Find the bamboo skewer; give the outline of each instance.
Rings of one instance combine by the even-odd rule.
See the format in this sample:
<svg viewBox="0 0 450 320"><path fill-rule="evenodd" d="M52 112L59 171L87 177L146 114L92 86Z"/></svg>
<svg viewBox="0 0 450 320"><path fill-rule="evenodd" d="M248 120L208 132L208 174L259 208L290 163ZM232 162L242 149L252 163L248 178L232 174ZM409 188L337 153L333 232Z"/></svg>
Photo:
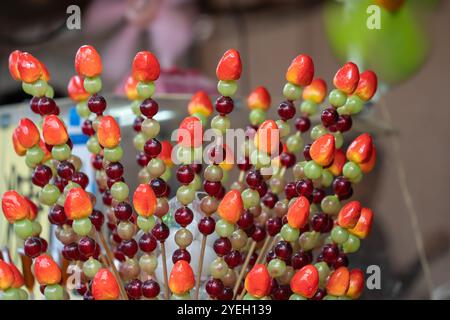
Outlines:
<svg viewBox="0 0 450 320"><path fill-rule="evenodd" d="M195 300L198 300L199 296L200 285L202 272L203 267L204 257L206 245L207 236L205 235L203 235L201 246L201 250L199 258L199 262L197 274L198 276L196 286L195 296Z"/></svg>
<svg viewBox="0 0 450 320"><path fill-rule="evenodd" d="M167 266L166 257L166 253L165 246L164 242L161 242L161 250L163 267L164 279L165 295L165 299L168 300L169 298L170 292L169 294L168 279Z"/></svg>
<svg viewBox="0 0 450 320"><path fill-rule="evenodd" d="M234 288L233 291L233 297L235 297L237 293L238 289L243 278L245 273L245 271L248 265L252 254L256 247L256 241L252 241L252 243L249 250L241 270L240 272Z"/></svg>

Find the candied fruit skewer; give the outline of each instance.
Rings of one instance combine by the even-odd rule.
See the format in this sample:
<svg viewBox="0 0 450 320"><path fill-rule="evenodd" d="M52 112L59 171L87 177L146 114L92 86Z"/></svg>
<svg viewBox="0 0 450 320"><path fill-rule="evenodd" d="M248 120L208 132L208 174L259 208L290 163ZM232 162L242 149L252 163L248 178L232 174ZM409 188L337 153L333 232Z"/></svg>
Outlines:
<svg viewBox="0 0 450 320"><path fill-rule="evenodd" d="M0 291L2 291L2 300L28 300L28 292L21 287L25 285L24 278L22 274L18 269L12 262L8 263L0 258Z"/></svg>

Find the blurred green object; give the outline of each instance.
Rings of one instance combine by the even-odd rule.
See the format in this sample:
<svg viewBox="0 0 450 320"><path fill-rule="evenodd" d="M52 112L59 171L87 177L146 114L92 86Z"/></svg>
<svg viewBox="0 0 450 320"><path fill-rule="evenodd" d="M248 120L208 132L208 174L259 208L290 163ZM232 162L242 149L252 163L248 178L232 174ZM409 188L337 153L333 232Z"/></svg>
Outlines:
<svg viewBox="0 0 450 320"><path fill-rule="evenodd" d="M342 62L352 60L364 69L372 69L376 71L381 81L390 85L400 82L412 76L423 64L429 50L429 42L426 36L421 15L436 6L437 0L426 1L418 0L406 0L403 6L396 11L391 12L380 6L380 29L368 29L367 21L374 11L368 10L369 6L376 5L376 0L341 0L339 1L328 1L324 8L325 29L332 49Z"/></svg>

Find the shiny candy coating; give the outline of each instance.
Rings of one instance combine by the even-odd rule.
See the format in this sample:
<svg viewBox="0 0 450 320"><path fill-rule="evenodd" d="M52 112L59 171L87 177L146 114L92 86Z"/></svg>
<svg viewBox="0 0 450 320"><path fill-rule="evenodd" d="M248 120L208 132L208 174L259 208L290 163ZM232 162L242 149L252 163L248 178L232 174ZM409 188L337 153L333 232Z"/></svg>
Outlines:
<svg viewBox="0 0 450 320"><path fill-rule="evenodd" d="M89 194L84 190L80 187L76 187L69 190L64 203L64 211L68 219L74 220L75 219L79 219L88 217L92 213L93 207Z"/></svg>
<svg viewBox="0 0 450 320"><path fill-rule="evenodd" d="M103 116L98 126L97 132L98 142L105 148L111 149L116 147L120 144L121 138L121 134L120 127L114 117L110 116Z"/></svg>
<svg viewBox="0 0 450 320"><path fill-rule="evenodd" d="M137 53L133 60L132 65L132 76L137 80L141 82L150 82L154 81L158 79L160 74L160 65L158 59L151 52L147 51L142 51Z"/></svg>
<svg viewBox="0 0 450 320"><path fill-rule="evenodd" d="M178 132L178 142L181 146L190 148L191 147L195 148L199 147L202 143L203 139L203 130L201 122L197 117L186 117L181 123Z"/></svg>
<svg viewBox="0 0 450 320"><path fill-rule="evenodd" d="M82 45L78 50L75 57L75 69L78 75L85 77L94 77L99 76L102 72L102 63L101 58L99 54L93 46L87 45Z"/></svg>
<svg viewBox="0 0 450 320"><path fill-rule="evenodd" d="M312 159L318 164L325 167L332 163L335 152L335 137L331 134L325 134L313 142L310 148L309 153Z"/></svg>
<svg viewBox="0 0 450 320"><path fill-rule="evenodd" d="M348 269L348 268L343 266L334 271L329 278L326 286L327 292L330 295L337 296L341 296L345 295L349 287L350 279L350 273Z"/></svg>
<svg viewBox="0 0 450 320"><path fill-rule="evenodd" d="M240 192L236 190L230 190L223 198L218 206L217 211L220 217L228 222L233 224L237 222L241 216L243 212L244 206L243 208L243 203Z"/></svg>
<svg viewBox="0 0 450 320"><path fill-rule="evenodd" d="M255 135L254 140L255 147L260 151L269 154L269 155L275 153L276 151L281 152L279 149L279 141L280 143L279 134L279 129L275 121L271 120L266 120L259 126L258 130Z"/></svg>
<svg viewBox="0 0 450 320"><path fill-rule="evenodd" d="M377 87L377 78L376 74L372 71L371 70L367 70L360 74L359 81L358 85L354 93L356 95L362 99L362 100L367 101L371 99L374 95L376 93Z"/></svg>
<svg viewBox="0 0 450 320"><path fill-rule="evenodd" d="M303 267L295 273L290 282L290 287L293 292L306 298L312 298L316 293L318 288L319 282L319 274L315 266L309 264Z"/></svg>
<svg viewBox="0 0 450 320"><path fill-rule="evenodd" d="M219 80L228 81L233 80L237 80L240 78L242 70L242 65L239 53L236 49L231 49L226 51L220 60L217 66L216 71L216 75Z"/></svg>
<svg viewBox="0 0 450 320"><path fill-rule="evenodd" d="M187 293L194 287L195 283L195 277L192 269L188 262L184 260L178 260L174 265L171 272L169 280L169 287L172 293L181 295Z"/></svg>
<svg viewBox="0 0 450 320"><path fill-rule="evenodd" d="M339 226L343 227L344 228L354 228L357 223L360 217L361 213L362 207L359 201L352 201L343 206L339 212L337 221Z"/></svg>
<svg viewBox="0 0 450 320"><path fill-rule="evenodd" d="M61 281L61 271L59 267L53 259L52 257L46 254L42 254L36 258L34 262L34 275L36 279L41 285L44 284L46 285L57 284Z"/></svg>
<svg viewBox="0 0 450 320"><path fill-rule="evenodd" d="M60 120L58 116L54 115L49 115L44 118L44 121L42 127L43 137L46 144L54 146L55 145L62 145L66 143L69 139L68 133L64 123Z"/></svg>
<svg viewBox="0 0 450 320"><path fill-rule="evenodd" d="M371 158L373 150L373 144L371 136L367 133L364 133L359 136L353 140L353 141L349 146L346 152L347 159L356 163L360 164L368 162Z"/></svg>
<svg viewBox="0 0 450 320"><path fill-rule="evenodd" d="M138 79L137 81L133 76L129 76L126 81L124 85L124 91L126 95L129 100L135 100L139 98L139 96L136 88L138 83Z"/></svg>
<svg viewBox="0 0 450 320"><path fill-rule="evenodd" d="M351 233L356 236L361 239L362 239L366 238L369 233L370 233L373 221L373 212L371 209L367 208L363 208L362 207L360 216L356 224L353 228L347 230Z"/></svg>
<svg viewBox="0 0 450 320"><path fill-rule="evenodd" d="M78 75L74 75L70 80L68 84L67 89L69 96L72 100L77 102L84 101L88 99L90 95L85 89L83 83L84 81L82 77Z"/></svg>
<svg viewBox="0 0 450 320"><path fill-rule="evenodd" d="M9 264L4 261L0 259L0 290L6 290L10 288L13 284L15 280L15 277L12 269L11 269Z"/></svg>
<svg viewBox="0 0 450 320"><path fill-rule="evenodd" d="M97 272L92 281L91 290L93 296L95 300L117 300L119 297L119 286L113 274L106 268L102 268Z"/></svg>
<svg viewBox="0 0 450 320"><path fill-rule="evenodd" d="M207 117L211 115L213 111L213 107L210 99L208 95L205 91L197 91L192 97L188 105L188 111L190 115L199 114L201 114Z"/></svg>
<svg viewBox="0 0 450 320"><path fill-rule="evenodd" d="M271 98L270 94L266 88L262 86L259 86L253 90L247 98L247 104L248 108L252 110L257 109L264 110L264 111L268 110L271 104Z"/></svg>
<svg viewBox="0 0 450 320"><path fill-rule="evenodd" d="M358 68L353 62L348 62L338 70L334 77L333 82L336 88L347 94L352 94L358 86L359 78L359 72Z"/></svg>
<svg viewBox="0 0 450 320"><path fill-rule="evenodd" d="M21 195L13 190L11 190L4 193L2 197L2 208L4 215L8 222L13 223L19 220L31 217L30 216L30 205L26 198Z"/></svg>
<svg viewBox="0 0 450 320"><path fill-rule="evenodd" d="M300 196L290 205L287 214L287 220L290 227L298 229L303 228L308 221L308 219L310 208L309 202L307 198L303 196Z"/></svg>
<svg viewBox="0 0 450 320"><path fill-rule="evenodd" d="M245 283L244 286L248 293L255 297L260 298L264 297L268 295L270 291L271 279L270 275L265 265L261 264L257 264L253 266L253 267L247 275L245 279Z"/></svg>
<svg viewBox="0 0 450 320"><path fill-rule="evenodd" d="M303 87L311 84L314 76L314 64L312 60L309 56L301 54L296 57L291 63L287 71L285 76L287 81L298 86L302 86Z"/></svg>
<svg viewBox="0 0 450 320"><path fill-rule="evenodd" d="M26 83L32 83L40 79L43 73L42 68L41 62L29 53L25 52L21 52L18 57L17 62L17 70L19 74L20 80ZM10 69L11 71L11 66Z"/></svg>
<svg viewBox="0 0 450 320"><path fill-rule="evenodd" d="M327 90L327 85L326 83L323 79L319 78L315 78L309 85L305 87L302 94L302 98L305 100L309 100L315 102L313 103L319 104L323 102L326 96Z"/></svg>
<svg viewBox="0 0 450 320"><path fill-rule="evenodd" d="M134 193L133 198L133 205L135 209L138 214L145 217L149 217L153 215L155 211L156 207L157 201L155 194L151 186L147 184L140 184Z"/></svg>
<svg viewBox="0 0 450 320"><path fill-rule="evenodd" d="M24 148L28 149L34 146L39 142L40 138L39 130L33 122L33 121L27 118L24 118L20 120L18 127L15 130L15 134L19 144Z"/></svg>

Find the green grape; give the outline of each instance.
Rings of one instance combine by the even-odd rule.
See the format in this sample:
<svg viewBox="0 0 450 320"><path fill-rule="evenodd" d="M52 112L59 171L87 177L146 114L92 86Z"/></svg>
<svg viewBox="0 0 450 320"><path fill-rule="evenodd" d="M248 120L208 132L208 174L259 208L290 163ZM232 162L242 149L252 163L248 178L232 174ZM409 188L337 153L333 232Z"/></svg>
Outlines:
<svg viewBox="0 0 450 320"><path fill-rule="evenodd" d="M231 97L236 93L238 87L236 81L232 80L227 81L225 80L220 80L217 85L217 89L218 91L222 96Z"/></svg>
<svg viewBox="0 0 450 320"><path fill-rule="evenodd" d="M183 164L190 164L194 162L194 157L195 159L194 151L191 149L193 148L187 147L177 146L176 149L176 157L179 162Z"/></svg>
<svg viewBox="0 0 450 320"><path fill-rule="evenodd" d="M252 109L249 115L249 119L250 123L254 126L258 126L264 122L266 118L266 113L264 110L258 109Z"/></svg>
<svg viewBox="0 0 450 320"><path fill-rule="evenodd" d="M132 101L131 105L131 109L133 113L137 116L141 116L141 113L140 106L142 102L143 101L137 100L133 100L135 101Z"/></svg>
<svg viewBox="0 0 450 320"><path fill-rule="evenodd" d="M100 262L99 261L94 259L92 257L83 263L83 265L82 269L84 274L90 279L92 279L96 274L102 266Z"/></svg>
<svg viewBox="0 0 450 320"><path fill-rule="evenodd" d="M85 77L84 80L83 84L86 91L91 94L94 94L102 90L102 81L100 77L98 76L94 76L96 77Z"/></svg>
<svg viewBox="0 0 450 320"><path fill-rule="evenodd" d="M319 213L319 210L316 204L312 203L310 205L310 215L312 215L316 213Z"/></svg>
<svg viewBox="0 0 450 320"><path fill-rule="evenodd" d="M289 100L293 101L298 100L301 98L302 92L302 88L294 84L288 82L284 85L283 90L283 94L286 99Z"/></svg>
<svg viewBox="0 0 450 320"><path fill-rule="evenodd" d="M331 105L337 108L342 106L346 103L347 99L347 95L343 92L338 89L335 89L331 91L329 95L329 101Z"/></svg>
<svg viewBox="0 0 450 320"><path fill-rule="evenodd" d="M158 261L156 255L152 254L145 254L141 256L139 260L139 265L142 271L146 272L147 274L152 275L156 269L158 264Z"/></svg>
<svg viewBox="0 0 450 320"><path fill-rule="evenodd" d="M52 151L51 149L52 158L59 161L63 161L69 159L70 155L71 155L71 151L70 147L66 144L61 145L53 146ZM89 144L89 139L88 142Z"/></svg>
<svg viewBox="0 0 450 320"><path fill-rule="evenodd" d="M78 103L77 102L76 108L77 114L82 118L88 118L91 112L90 111L87 105L87 103L86 101L82 101Z"/></svg>
<svg viewBox="0 0 450 320"><path fill-rule="evenodd" d="M235 229L234 224L232 224L223 219L219 219L216 224L215 226L215 230L217 234L221 237L225 237L230 238L233 233Z"/></svg>
<svg viewBox="0 0 450 320"><path fill-rule="evenodd" d="M353 95L348 98L345 106L350 112L352 115L359 113L363 109L364 105L364 104L363 100L356 95Z"/></svg>
<svg viewBox="0 0 450 320"><path fill-rule="evenodd" d="M201 177L197 174L195 174L194 176L194 180L188 185L193 189L191 190L197 191L201 189L202 187L202 182Z"/></svg>
<svg viewBox="0 0 450 320"><path fill-rule="evenodd" d="M338 244L344 244L347 240L349 237L349 233L343 228L339 226L334 226L331 232L331 237L332 241Z"/></svg>
<svg viewBox="0 0 450 320"><path fill-rule="evenodd" d="M153 228L155 224L155 218L152 216L148 217L145 217L138 215L137 220L137 224L139 228L145 232L148 232L153 229Z"/></svg>
<svg viewBox="0 0 450 320"><path fill-rule="evenodd" d="M225 134L227 129L229 129L231 124L229 118L226 116L216 115L211 121L211 128L218 130L220 133Z"/></svg>
<svg viewBox="0 0 450 320"><path fill-rule="evenodd" d="M243 300L261 300L256 297L248 293L246 293L243 298Z"/></svg>
<svg viewBox="0 0 450 320"><path fill-rule="evenodd" d="M176 294L172 294L170 298L172 300L191 300L191 297L189 292L185 293L181 295Z"/></svg>
<svg viewBox="0 0 450 320"><path fill-rule="evenodd" d="M330 187L334 179L332 174L329 170L325 169L322 172L321 181L321 185L324 187Z"/></svg>
<svg viewBox="0 0 450 320"><path fill-rule="evenodd" d="M302 233L299 238L299 244L302 249L308 251L314 249L317 245L320 240L320 233L312 231L308 231L303 233Z"/></svg>
<svg viewBox="0 0 450 320"><path fill-rule="evenodd" d="M160 131L160 126L159 122L153 119L146 119L142 122L141 127L141 132L145 135L147 139L151 139L156 137L159 133Z"/></svg>
<svg viewBox="0 0 450 320"><path fill-rule="evenodd" d="M96 136L91 136L88 140L86 146L87 144L87 149L88 149L90 153L97 154L102 150L101 145L100 145Z"/></svg>
<svg viewBox="0 0 450 320"><path fill-rule="evenodd" d="M33 166L33 167L41 162L44 158L44 153L42 149L41 149L39 145L36 145L26 151L26 162L34 165Z"/></svg>
<svg viewBox="0 0 450 320"><path fill-rule="evenodd" d="M39 195L39 199L40 203L45 204L43 205L51 206L55 204L58 199L59 195L60 197L60 192L57 186L51 184L47 184L40 190Z"/></svg>
<svg viewBox="0 0 450 320"><path fill-rule="evenodd" d="M291 242L296 241L299 237L300 233L299 229L291 227L289 224L284 224L280 232L282 238L286 241Z"/></svg>
<svg viewBox="0 0 450 320"><path fill-rule="evenodd" d="M195 190L193 190L190 186L184 185L183 185L179 187L176 193L177 200L178 200L181 204L186 205L190 204L195 198Z"/></svg>
<svg viewBox="0 0 450 320"><path fill-rule="evenodd" d="M349 180L354 184L358 184L363 179L363 175L361 171L361 174L360 174L354 178L350 179Z"/></svg>
<svg viewBox="0 0 450 320"><path fill-rule="evenodd" d="M270 156L269 156L264 152L262 152L258 150L254 150L251 154L250 157L250 161L255 167L257 169L265 168L270 167L271 163L271 161Z"/></svg>
<svg viewBox="0 0 450 320"><path fill-rule="evenodd" d="M18 289L16 288L9 288L4 291L3 292L2 296L2 300L20 300L21 296L21 295Z"/></svg>
<svg viewBox="0 0 450 320"><path fill-rule="evenodd" d="M42 231L42 227L40 223L37 221L33 221L32 224L32 236L39 236Z"/></svg>
<svg viewBox="0 0 450 320"><path fill-rule="evenodd" d="M318 112L318 106L315 102L308 100L306 100L302 102L300 106L300 112L303 114L307 114L308 116L312 116Z"/></svg>
<svg viewBox="0 0 450 320"><path fill-rule="evenodd" d="M217 182L222 180L224 172L222 168L220 166L214 165L208 165L205 170L204 173L205 180L211 181L213 182Z"/></svg>
<svg viewBox="0 0 450 320"><path fill-rule="evenodd" d="M267 267L270 275L271 275L272 278L281 276L285 273L286 269L286 264L283 260L279 259L275 258L277 259L272 259L269 263Z"/></svg>
<svg viewBox="0 0 450 320"><path fill-rule="evenodd" d="M306 298L300 295L296 294L292 294L289 298L289 300L307 300Z"/></svg>
<svg viewBox="0 0 450 320"><path fill-rule="evenodd" d="M303 161L296 163L293 168L293 173L296 180L298 180L302 179L306 177L304 172L304 168L307 162L308 161ZM324 169L323 171L325 171Z"/></svg>
<svg viewBox="0 0 450 320"><path fill-rule="evenodd" d="M227 273L229 268L225 261L222 258L218 257L211 263L210 268L210 273L213 278L220 279L224 277Z"/></svg>
<svg viewBox="0 0 450 320"><path fill-rule="evenodd" d="M297 133L288 137L286 141L286 145L289 152L294 153L294 154L300 152L304 147L304 143L298 131Z"/></svg>
<svg viewBox="0 0 450 320"><path fill-rule="evenodd" d="M48 87L48 86L46 81L40 79L31 84L32 88L33 96L40 97L44 97Z"/></svg>
<svg viewBox="0 0 450 320"><path fill-rule="evenodd" d="M288 136L290 133L291 129L289 123L285 122L287 121L281 120L280 119L276 121L276 123L278 127L280 134L280 138L284 138Z"/></svg>
<svg viewBox="0 0 450 320"><path fill-rule="evenodd" d="M319 262L314 265L316 268L318 272L319 276L319 286L322 287L326 285L327 281L327 279L330 273L330 269L327 263L322 261L323 262Z"/></svg>
<svg viewBox="0 0 450 320"><path fill-rule="evenodd" d="M67 195L70 190L74 188L78 188L82 187L78 184L74 182L70 181L69 181L67 185L64 188L63 193Z"/></svg>
<svg viewBox="0 0 450 320"><path fill-rule="evenodd" d="M124 201L128 198L129 194L129 189L126 183L125 183L121 181L117 181L119 182L115 182L111 187L110 191L113 198L114 199L120 202Z"/></svg>
<svg viewBox="0 0 450 320"><path fill-rule="evenodd" d="M166 170L166 167L164 161L159 158L152 158L148 163L146 167L147 172L149 173L152 178L156 178L161 176Z"/></svg>
<svg viewBox="0 0 450 320"><path fill-rule="evenodd" d="M362 175L362 172L358 164L355 163L351 161L348 161L343 167L343 175L350 180L356 179L357 178Z"/></svg>
<svg viewBox="0 0 450 320"><path fill-rule="evenodd" d="M28 219L21 219L23 220L19 220L14 223L14 231L17 236L22 239L25 239L33 235L33 226L32 222Z"/></svg>
<svg viewBox="0 0 450 320"><path fill-rule="evenodd" d="M337 196L335 195L328 195L322 199L321 204L322 211L327 214L333 215L338 213L341 207L340 202Z"/></svg>
<svg viewBox="0 0 450 320"><path fill-rule="evenodd" d="M61 205L59 206L64 206L65 200L66 200L66 196L63 192L58 198L56 202L56 204Z"/></svg>
<svg viewBox="0 0 450 320"><path fill-rule="evenodd" d="M123 150L120 145L116 147L111 149L109 148L104 148L104 159L110 162L117 162L121 160L123 156Z"/></svg>
<svg viewBox="0 0 450 320"><path fill-rule="evenodd" d="M339 115L351 115L351 113L350 109L348 105L344 105L344 106L337 108L337 111Z"/></svg>
<svg viewBox="0 0 450 320"><path fill-rule="evenodd" d="M200 120L203 127L206 127L208 124L208 117L205 115L201 113L195 113L191 115L193 116Z"/></svg>
<svg viewBox="0 0 450 320"><path fill-rule="evenodd" d="M320 177L321 177L322 173L323 170L321 166L314 161L313 160L309 160L304 167L304 172L307 178L312 179L312 180L317 179Z"/></svg>
<svg viewBox="0 0 450 320"><path fill-rule="evenodd" d="M162 175L160 176L163 180L167 182L171 177L171 169L166 167L166 169Z"/></svg>
<svg viewBox="0 0 450 320"><path fill-rule="evenodd" d="M133 139L133 144L136 150L141 151L143 151L144 146L147 139L143 132L140 132L136 134Z"/></svg>
<svg viewBox="0 0 450 320"><path fill-rule="evenodd" d="M320 124L315 126L311 129L310 135L311 139L316 140L325 134L329 132L328 131L323 125Z"/></svg>
<svg viewBox="0 0 450 320"><path fill-rule="evenodd" d="M226 184L228 182L229 176L228 171L224 170L222 176L221 184L222 182L222 184ZM201 184L200 182L200 186L201 188Z"/></svg>
<svg viewBox="0 0 450 320"><path fill-rule="evenodd" d="M29 95L33 96L33 87L31 83L22 82L22 87L23 91Z"/></svg>
<svg viewBox="0 0 450 320"><path fill-rule="evenodd" d="M344 140L343 135L341 132L337 131L338 132L334 132L333 135L335 139L335 147L336 149L340 149L343 145Z"/></svg>
<svg viewBox="0 0 450 320"><path fill-rule="evenodd" d="M337 300L339 299L335 296L330 295L326 295L323 299L324 300Z"/></svg>
<svg viewBox="0 0 450 320"><path fill-rule="evenodd" d="M52 98L53 100L54 96L54 90L52 86L47 84L47 88L45 92L45 97L50 98Z"/></svg>
<svg viewBox="0 0 450 320"><path fill-rule="evenodd" d="M20 296L19 300L28 300L29 296L27 291L23 289L20 288L19 290L18 288L19 298Z"/></svg>
<svg viewBox="0 0 450 320"><path fill-rule="evenodd" d="M57 284L46 285L44 292L44 295L47 300L63 300L64 296L64 291L61 285Z"/></svg>
<svg viewBox="0 0 450 320"><path fill-rule="evenodd" d="M353 253L358 251L360 246L360 239L357 237L351 234L349 234L347 241L346 240L343 244L343 252L346 253Z"/></svg>
<svg viewBox="0 0 450 320"><path fill-rule="evenodd" d="M260 196L258 192L258 191L248 188L241 193L241 196L244 206L245 209L250 209L248 208L254 207L258 205L260 200Z"/></svg>
<svg viewBox="0 0 450 320"><path fill-rule="evenodd" d="M78 219L73 220L72 228L75 233L81 236L85 236L89 234L91 230L93 225L88 217L84 218Z"/></svg>
<svg viewBox="0 0 450 320"><path fill-rule="evenodd" d="M154 94L155 90L155 86L153 82L143 82L139 81L136 87L136 89L138 94L140 98L144 99L151 98Z"/></svg>

